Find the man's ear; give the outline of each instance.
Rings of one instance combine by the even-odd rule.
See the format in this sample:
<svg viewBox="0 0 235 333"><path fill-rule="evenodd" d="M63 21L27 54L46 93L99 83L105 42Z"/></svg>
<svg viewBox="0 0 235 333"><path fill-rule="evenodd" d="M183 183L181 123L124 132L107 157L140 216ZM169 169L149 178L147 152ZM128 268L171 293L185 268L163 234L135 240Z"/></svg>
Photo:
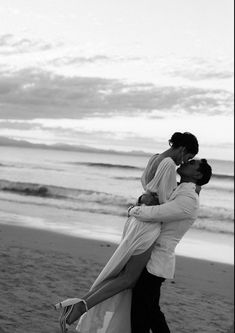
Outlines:
<svg viewBox="0 0 235 333"><path fill-rule="evenodd" d="M182 151L185 155L187 151L186 148L187 147L181 147L183 148Z"/></svg>
<svg viewBox="0 0 235 333"><path fill-rule="evenodd" d="M179 149L179 151L181 154L185 154L186 150L186 149L184 146L180 146Z"/></svg>

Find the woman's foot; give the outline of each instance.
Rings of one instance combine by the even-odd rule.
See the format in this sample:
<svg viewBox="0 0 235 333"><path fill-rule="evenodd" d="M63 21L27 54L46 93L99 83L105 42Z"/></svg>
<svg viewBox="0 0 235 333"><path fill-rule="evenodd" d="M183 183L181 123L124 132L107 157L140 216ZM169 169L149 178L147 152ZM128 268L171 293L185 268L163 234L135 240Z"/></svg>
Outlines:
<svg viewBox="0 0 235 333"><path fill-rule="evenodd" d="M66 323L69 325L73 324L75 321L79 320L82 315L86 312L87 312L87 309L85 303L82 301L73 305L73 309L72 310L68 316L66 320Z"/></svg>

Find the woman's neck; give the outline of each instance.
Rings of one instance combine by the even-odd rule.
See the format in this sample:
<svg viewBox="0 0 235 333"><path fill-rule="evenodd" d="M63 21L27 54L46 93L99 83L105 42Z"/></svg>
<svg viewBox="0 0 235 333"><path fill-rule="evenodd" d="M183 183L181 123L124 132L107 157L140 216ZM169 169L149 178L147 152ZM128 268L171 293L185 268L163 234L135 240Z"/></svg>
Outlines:
<svg viewBox="0 0 235 333"><path fill-rule="evenodd" d="M174 149L170 148L168 150L164 151L161 155L165 157L165 158L168 157L172 158L175 163L177 162L177 153Z"/></svg>

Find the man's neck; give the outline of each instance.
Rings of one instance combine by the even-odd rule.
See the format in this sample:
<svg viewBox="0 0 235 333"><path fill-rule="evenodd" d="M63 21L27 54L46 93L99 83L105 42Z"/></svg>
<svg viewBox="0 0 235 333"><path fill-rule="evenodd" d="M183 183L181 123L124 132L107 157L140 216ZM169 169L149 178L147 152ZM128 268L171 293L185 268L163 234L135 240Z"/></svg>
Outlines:
<svg viewBox="0 0 235 333"><path fill-rule="evenodd" d="M186 183L191 183L195 184L196 187L195 192L199 195L201 190L201 186L197 185L194 180L190 179L186 179L182 178L181 177L180 182L179 184Z"/></svg>
<svg viewBox="0 0 235 333"><path fill-rule="evenodd" d="M182 183L192 183L196 184L194 180L190 178L183 178L181 177L180 181L180 185Z"/></svg>

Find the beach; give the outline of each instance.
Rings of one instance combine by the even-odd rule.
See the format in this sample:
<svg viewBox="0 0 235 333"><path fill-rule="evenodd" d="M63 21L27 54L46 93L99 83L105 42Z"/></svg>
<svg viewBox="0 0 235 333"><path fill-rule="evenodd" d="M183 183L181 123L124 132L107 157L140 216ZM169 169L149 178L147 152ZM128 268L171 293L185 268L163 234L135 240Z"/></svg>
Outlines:
<svg viewBox="0 0 235 333"><path fill-rule="evenodd" d="M170 256L176 256L176 268L174 278L163 282L160 304L172 333L234 333L234 28L234 1L190 1L186 0L142 1L94 1L64 0L56 1L0 0L0 7L0 114L0 333L60 333L59 314L54 305L68 298L84 298L122 240L131 207L138 205L143 194L150 191L160 204L166 202L167 215L160 219L163 208L145 211L159 215L139 221L152 223L149 229L161 231L155 247L161 247L163 270L170 272ZM128 235L123 253L128 255L128 248L140 241L150 248L146 234L133 241L132 234L143 225L138 222ZM82 333L130 333L115 323L120 332L105 332L107 327ZM199 209L191 214L190 205L184 206L197 196ZM167 157L173 161L163 161L159 169L152 156ZM206 162L212 169L210 181L206 182ZM186 188L193 186L204 184L193 193L187 193ZM189 222L189 228L181 240L179 236ZM181 188L174 203L174 190ZM66 333L75 333L75 323ZM174 223L165 227L164 218ZM190 161L190 168L178 168ZM126 309L121 301L121 310Z"/></svg>
<svg viewBox="0 0 235 333"><path fill-rule="evenodd" d="M66 298L75 297L82 298L89 289L119 243L127 216L127 209L143 192L140 179L149 157L144 155L70 151L35 148L0 147L1 158L0 169L0 241L1 253L0 262L1 272L0 277L2 310L0 316L0 333L59 333L58 320L59 314L54 310L52 305ZM234 230L233 207L234 189L233 162L212 160L214 172L212 180L200 193L200 209L198 219L184 237L176 249L176 273L174 279L166 281L162 289L161 305L172 333L227 333L233 322L233 296Z"/></svg>
<svg viewBox="0 0 235 333"><path fill-rule="evenodd" d="M1 275L0 279L1 289L1 332L10 333L22 333L26 332L35 333L59 333L58 322L58 313L53 309L52 304L67 297L82 297L86 292L116 248L116 244L105 241L80 238L28 227L11 226L6 224L1 224L0 229L1 265ZM163 286L161 304L172 333L216 333L226 333L232 325L233 319L233 265L210 261L177 256L175 280L167 280Z"/></svg>

